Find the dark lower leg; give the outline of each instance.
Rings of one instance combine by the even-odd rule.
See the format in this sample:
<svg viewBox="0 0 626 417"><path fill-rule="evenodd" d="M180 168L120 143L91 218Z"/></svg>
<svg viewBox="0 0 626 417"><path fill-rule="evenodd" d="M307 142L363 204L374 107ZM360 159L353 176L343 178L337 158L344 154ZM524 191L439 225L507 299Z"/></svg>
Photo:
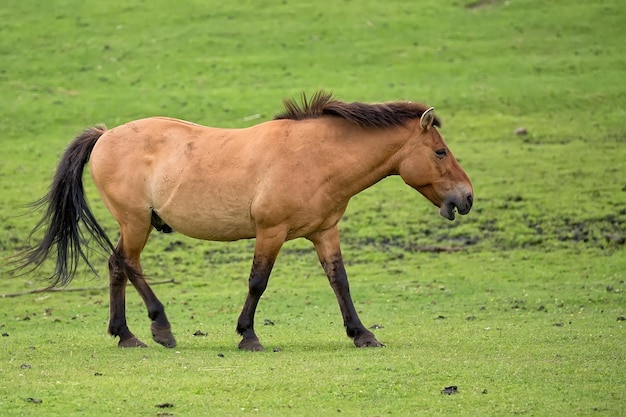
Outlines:
<svg viewBox="0 0 626 417"><path fill-rule="evenodd" d="M261 256L255 256L249 279L249 291L241 313L238 319L237 326L237 331L243 338L239 345L239 349L245 350L258 351L264 350L254 330L254 316L259 300L266 288L273 264L273 259L269 259Z"/></svg>
<svg viewBox="0 0 626 417"><path fill-rule="evenodd" d="M310 236L309 239L314 243L319 259L337 298L342 315L347 335L352 338L357 347L384 346L378 342L372 333L364 327L359 318L352 301L346 271L343 262L340 247L338 227L334 227Z"/></svg>
<svg viewBox="0 0 626 417"><path fill-rule="evenodd" d="M116 259L112 256L109 260L110 286L110 317L108 331L112 336L121 338L118 344L119 347L146 347L146 345L134 336L127 326L125 310L125 293L127 280L126 276L119 267Z"/></svg>
<svg viewBox="0 0 626 417"><path fill-rule="evenodd" d="M354 340L356 347L379 347L383 345L378 342L373 333L366 329L360 320L352 301L346 271L342 260L341 253L338 253L321 262L324 269L337 298L342 314L347 335Z"/></svg>
<svg viewBox="0 0 626 417"><path fill-rule="evenodd" d="M166 347L171 348L176 347L176 342L171 330L171 326L169 321L166 316L164 307L146 281L142 274L136 270L130 276L131 282L143 300L148 310L148 317L152 320L151 329L153 340L158 343Z"/></svg>

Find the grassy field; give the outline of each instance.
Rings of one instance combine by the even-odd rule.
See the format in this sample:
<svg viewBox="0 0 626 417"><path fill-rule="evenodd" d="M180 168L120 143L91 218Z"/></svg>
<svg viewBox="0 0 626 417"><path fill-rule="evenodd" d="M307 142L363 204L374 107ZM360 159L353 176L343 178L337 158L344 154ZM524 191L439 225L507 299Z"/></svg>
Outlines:
<svg viewBox="0 0 626 417"><path fill-rule="evenodd" d="M153 416L308 415L375 416L446 415L620 416L626 413L625 287L626 195L626 12L620 1L506 1L490 0L360 1L206 2L126 1L3 1L0 8L0 256L3 260L27 246L27 235L38 219L23 207L45 193L61 152L79 131L100 121L110 127L141 117L163 114L213 126L244 127L269 119L281 109L281 98L326 88L345 101L414 100L434 105L443 121L441 132L473 181L476 195L474 211L452 223L438 216L437 209L396 178L389 178L354 198L341 224L344 253L355 303L365 323L387 347L357 350L345 336L335 299L308 241L286 243L257 312L258 332L267 352L238 352L235 325L244 298L254 242L215 243L195 241L180 235L152 234L142 264L153 282L177 281L154 286L169 315L179 346L169 351L149 341L149 349L120 350L106 332L108 316L106 256L94 256L101 278L82 271L67 290L0 298L0 414L8 416L139 415ZM127 313L131 329L146 343L150 338L149 321L140 298L129 289ZM11 295L46 286L39 275L15 277L3 266L1 293ZM118 231L87 179L90 203L112 238ZM442 389L457 385L457 394L443 395Z"/></svg>

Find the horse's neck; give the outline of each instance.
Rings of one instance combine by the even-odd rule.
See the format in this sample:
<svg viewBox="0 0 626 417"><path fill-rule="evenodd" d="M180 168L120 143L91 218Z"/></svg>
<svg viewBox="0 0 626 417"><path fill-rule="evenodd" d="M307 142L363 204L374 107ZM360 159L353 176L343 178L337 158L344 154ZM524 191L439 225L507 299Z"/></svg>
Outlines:
<svg viewBox="0 0 626 417"><path fill-rule="evenodd" d="M373 185L386 177L397 173L397 154L410 134L406 128L401 127L374 129L364 129L353 127L336 138L337 157L342 160L340 176L344 190L352 195L356 194Z"/></svg>

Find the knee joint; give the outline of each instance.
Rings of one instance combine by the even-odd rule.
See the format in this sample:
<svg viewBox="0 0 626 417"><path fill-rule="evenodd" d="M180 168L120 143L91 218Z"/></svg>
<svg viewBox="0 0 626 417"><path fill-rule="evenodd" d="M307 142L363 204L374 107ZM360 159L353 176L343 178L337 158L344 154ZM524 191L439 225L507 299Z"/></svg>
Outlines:
<svg viewBox="0 0 626 417"><path fill-rule="evenodd" d="M268 280L263 278L257 277L251 277L249 281L249 290L251 295L260 297L265 290L267 286Z"/></svg>

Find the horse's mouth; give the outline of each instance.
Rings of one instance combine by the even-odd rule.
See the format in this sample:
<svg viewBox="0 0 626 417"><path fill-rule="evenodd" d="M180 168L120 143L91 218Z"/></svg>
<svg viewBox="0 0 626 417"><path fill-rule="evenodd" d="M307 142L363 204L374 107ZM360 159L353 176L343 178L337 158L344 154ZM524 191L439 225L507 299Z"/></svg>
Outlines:
<svg viewBox="0 0 626 417"><path fill-rule="evenodd" d="M457 212L462 215L468 214L472 207L473 197L468 197L466 200L466 204L457 205L454 201L445 201L441 204L440 209L440 215L450 220L454 220Z"/></svg>
<svg viewBox="0 0 626 417"><path fill-rule="evenodd" d="M441 205L440 210L440 214L445 218L446 218L451 221L455 219L455 213L456 205L452 202L445 202Z"/></svg>

